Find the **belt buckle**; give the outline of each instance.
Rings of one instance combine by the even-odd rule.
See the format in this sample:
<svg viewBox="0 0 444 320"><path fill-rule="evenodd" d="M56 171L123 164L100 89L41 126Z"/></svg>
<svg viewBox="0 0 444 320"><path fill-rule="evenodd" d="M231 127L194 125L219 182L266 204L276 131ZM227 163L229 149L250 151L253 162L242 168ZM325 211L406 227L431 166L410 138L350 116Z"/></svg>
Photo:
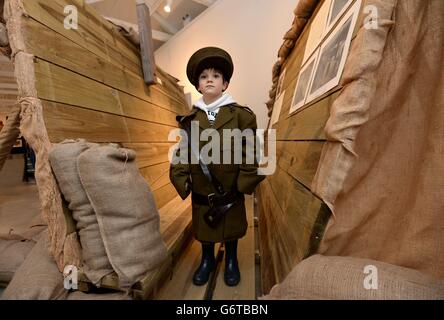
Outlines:
<svg viewBox="0 0 444 320"><path fill-rule="evenodd" d="M211 207L213 207L214 203L213 204L213 199L215 195L215 193L212 193L207 196L209 205Z"/></svg>

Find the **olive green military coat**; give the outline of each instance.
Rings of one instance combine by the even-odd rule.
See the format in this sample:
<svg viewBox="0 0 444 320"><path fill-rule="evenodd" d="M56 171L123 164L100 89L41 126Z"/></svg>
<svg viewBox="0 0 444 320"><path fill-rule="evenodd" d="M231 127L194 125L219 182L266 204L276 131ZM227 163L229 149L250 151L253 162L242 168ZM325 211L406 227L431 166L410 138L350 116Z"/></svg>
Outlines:
<svg viewBox="0 0 444 320"><path fill-rule="evenodd" d="M197 240L205 242L222 242L241 238L245 235L248 227L244 201L242 200L226 212L222 222L214 229L208 226L203 217L209 209L207 205L192 204L192 216L193 230ZM221 137L220 142L221 160L223 149L229 145L223 143L222 129L236 129L244 130L249 128L256 132L257 125L254 113L249 108L234 104L220 107L217 117L211 127L205 112L194 106L189 114L180 118L178 127L183 127L184 120L199 121L199 137L202 130L212 128L218 131ZM244 194L252 194L258 183L266 177L257 174L257 160L252 164L246 164L245 157L245 143L242 143L242 164L209 164L208 167L211 172L222 185L225 191L235 189ZM198 164L179 164L170 166L170 180L183 200L193 191L204 196L215 192L214 187L209 183ZM199 140L199 151L208 142ZM231 142L231 160L234 152L233 142Z"/></svg>

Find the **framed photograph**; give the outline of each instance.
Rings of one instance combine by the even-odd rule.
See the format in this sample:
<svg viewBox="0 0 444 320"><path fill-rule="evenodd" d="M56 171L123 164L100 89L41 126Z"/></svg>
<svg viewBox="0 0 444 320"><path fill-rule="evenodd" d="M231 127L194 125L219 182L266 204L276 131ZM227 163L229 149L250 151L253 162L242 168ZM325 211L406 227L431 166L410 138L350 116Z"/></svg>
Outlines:
<svg viewBox="0 0 444 320"><path fill-rule="evenodd" d="M272 116L271 116L269 128L272 128L273 125L278 122L280 114L282 107L284 94L285 90L278 98L275 102L273 107Z"/></svg>
<svg viewBox="0 0 444 320"><path fill-rule="evenodd" d="M290 114L303 106L305 102L307 95L308 90L313 73L317 58L319 54L319 48L311 57L303 67L302 67L297 80L289 112Z"/></svg>
<svg viewBox="0 0 444 320"><path fill-rule="evenodd" d="M302 65L306 64L305 63L320 44L325 34L325 30L327 25L327 20L329 13L330 5L332 0L325 0L321 7L314 18L310 26L309 35L306 43Z"/></svg>
<svg viewBox="0 0 444 320"><path fill-rule="evenodd" d="M284 71L280 74L276 91L276 98L280 96L282 92L284 79L285 77L286 69L284 69Z"/></svg>
<svg viewBox="0 0 444 320"><path fill-rule="evenodd" d="M332 0L331 6L329 12L326 31L327 30L328 32L330 29L338 20L348 8L353 1L354 0Z"/></svg>
<svg viewBox="0 0 444 320"><path fill-rule="evenodd" d="M343 71L348 54L352 36L359 12L361 0L358 0L343 18L333 31L326 39L321 46L319 56L316 65L313 79L310 85L308 96L305 103L309 102L336 86L338 84Z"/></svg>

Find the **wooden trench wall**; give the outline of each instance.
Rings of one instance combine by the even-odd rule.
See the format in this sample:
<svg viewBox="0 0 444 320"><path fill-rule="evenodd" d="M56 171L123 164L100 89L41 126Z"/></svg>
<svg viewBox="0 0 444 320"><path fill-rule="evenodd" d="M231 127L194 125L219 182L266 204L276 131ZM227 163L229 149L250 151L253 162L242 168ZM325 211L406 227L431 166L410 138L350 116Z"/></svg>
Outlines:
<svg viewBox="0 0 444 320"><path fill-rule="evenodd" d="M51 142L55 143L68 139L83 138L92 142L114 142L136 150L138 165L142 174L153 189L158 206L162 206L171 200L176 194L168 178L168 150L172 143L168 141L168 134L176 125L175 115L186 112L186 101L182 90L169 75L157 68L157 74L162 83L149 87L144 84L138 48L120 35L116 29L82 1L46 0L23 0L24 9L27 15L22 18L23 35L27 52L34 55L35 83L38 97L42 102L45 125ZM64 7L72 3L78 7L78 30L64 28Z"/></svg>
<svg viewBox="0 0 444 320"><path fill-rule="evenodd" d="M324 0L301 0L301 2L310 3L313 7L314 11L307 7L305 17L296 17L294 27L306 21L305 25L288 55L281 65L279 74L285 73L281 91L284 96L281 111L277 122L272 127L276 132L276 154L277 164L275 173L267 177L259 186L256 191L258 204L259 246L261 261L261 280L262 292L266 295L275 284L282 282L295 265L305 258L315 253L322 239L324 230L331 215L331 211L323 201L312 193L312 185L320 160L322 150L326 142L324 128L330 115L330 109L334 101L340 93L341 87L337 86L291 114L289 113L297 80L301 67L310 27ZM364 16L361 10L352 38L352 44Z"/></svg>
<svg viewBox="0 0 444 320"><path fill-rule="evenodd" d="M12 62L4 55L0 54L0 120L3 120L3 123L5 123L5 117L8 115L9 107L15 103L17 99L18 91L17 83L14 74L14 68Z"/></svg>
<svg viewBox="0 0 444 320"><path fill-rule="evenodd" d="M186 113L188 109L182 87L178 86L177 80L160 69L155 68L159 83L149 86L144 83L139 49L120 34L116 27L104 19L90 6L82 0L1 0L0 4L5 8L5 21L8 5L14 17L10 17L9 26L20 27L9 34L14 63L21 59L22 52L31 57L34 84L29 82L20 70L15 70L19 85L18 100L35 94L41 102L44 123L50 143L57 143L67 139L82 138L92 142L105 143L112 142L137 151L137 163L141 173L152 189L158 208L162 207L178 195L169 180L168 150L173 144L167 140L169 132L176 127L175 115ZM65 28L64 20L67 15L63 11L68 4L76 6L78 14L78 29ZM70 259L63 259L63 244L55 244L53 240L52 251L61 270ZM36 178L40 189L48 180ZM10 66L5 72L9 74L13 71ZM49 205L42 204L43 210ZM39 150L36 158L39 162Z"/></svg>

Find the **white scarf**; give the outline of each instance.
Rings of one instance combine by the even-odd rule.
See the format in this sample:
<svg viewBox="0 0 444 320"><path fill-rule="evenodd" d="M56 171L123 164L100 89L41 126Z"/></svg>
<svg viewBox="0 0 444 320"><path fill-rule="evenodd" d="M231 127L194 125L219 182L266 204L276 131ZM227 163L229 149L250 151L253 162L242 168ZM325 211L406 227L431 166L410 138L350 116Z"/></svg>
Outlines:
<svg viewBox="0 0 444 320"><path fill-rule="evenodd" d="M206 114L211 125L214 122L217 115L219 111L220 107L231 104L236 102L230 94L224 93L220 98L213 102L208 105L206 105L202 97L195 104L196 107L204 111Z"/></svg>

